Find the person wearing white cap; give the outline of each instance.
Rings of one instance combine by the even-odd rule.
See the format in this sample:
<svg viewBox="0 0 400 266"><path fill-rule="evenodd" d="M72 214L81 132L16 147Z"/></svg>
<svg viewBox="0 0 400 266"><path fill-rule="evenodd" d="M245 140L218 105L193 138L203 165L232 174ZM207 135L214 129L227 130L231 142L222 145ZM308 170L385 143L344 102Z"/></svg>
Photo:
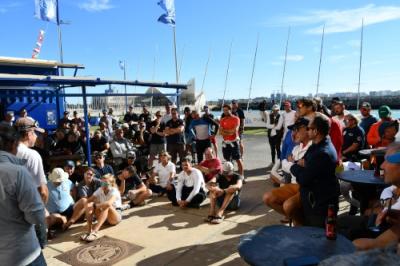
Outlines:
<svg viewBox="0 0 400 266"><path fill-rule="evenodd" d="M276 154L279 159L281 154L280 146L283 134L283 117L279 114L280 107L276 104L272 106L272 110L269 115L267 121L268 138L271 152L271 158L272 162L269 167L272 167L275 163L275 155L276 157Z"/></svg>
<svg viewBox="0 0 400 266"><path fill-rule="evenodd" d="M31 148L34 147L37 137L36 132L44 133L43 129L38 127L38 123L28 118L20 118L15 125L20 135L20 139L16 156L19 158L27 160L25 165L30 173L44 203L46 203L48 199L48 190L46 185L47 183L44 171L42 158L39 153Z"/></svg>
<svg viewBox="0 0 400 266"><path fill-rule="evenodd" d="M47 185L49 192L49 200L46 205L46 207L50 215L46 218L48 227L49 229L56 224L60 224L64 225L67 221L72 216L74 207L74 201L71 195L71 191L74 189L74 185L68 178L68 173L64 172L63 168L54 168L48 177L49 181Z"/></svg>
<svg viewBox="0 0 400 266"><path fill-rule="evenodd" d="M230 162L223 162L223 172L216 177L211 180L207 185L210 192L209 194L210 200L210 208L208 216L205 220L213 224L218 224L222 222L224 218L223 213L224 215L225 210L237 210L240 205L240 193L243 183L243 176L233 172L235 166Z"/></svg>

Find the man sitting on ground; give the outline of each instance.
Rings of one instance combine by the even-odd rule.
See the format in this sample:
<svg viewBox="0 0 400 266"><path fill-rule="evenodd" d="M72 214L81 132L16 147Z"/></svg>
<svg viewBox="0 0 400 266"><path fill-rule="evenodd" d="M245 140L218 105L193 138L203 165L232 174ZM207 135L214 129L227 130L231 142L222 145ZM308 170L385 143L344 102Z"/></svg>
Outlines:
<svg viewBox="0 0 400 266"><path fill-rule="evenodd" d="M204 160L194 167L198 169L203 173L206 184L207 183L214 178L219 174L222 172L222 164L219 158L215 157L214 154L214 150L210 147L209 147L205 150L204 154L205 156L205 160Z"/></svg>
<svg viewBox="0 0 400 266"><path fill-rule="evenodd" d="M223 165L223 172L209 182L207 186L210 192L209 196L210 198L210 207L209 214L206 221L214 224L218 224L222 222L224 218L224 214L225 210L237 210L240 205L240 192L243 185L243 177L238 174L233 172L234 168L233 164L230 162L225 162Z"/></svg>
<svg viewBox="0 0 400 266"><path fill-rule="evenodd" d="M144 205L146 199L150 198L152 194L152 191L146 187L142 181L136 173L135 167L131 166L127 166L118 176L117 182L119 189L122 196L127 198L131 201L129 203L131 207L137 206Z"/></svg>
<svg viewBox="0 0 400 266"><path fill-rule="evenodd" d="M173 184L172 190L168 190L167 193L169 199L174 206L178 206L182 208L189 207L195 208L199 208L200 204L205 200L206 196L204 189L204 179L200 170L193 168L191 164L191 158L187 157L182 159L182 167L183 171L178 175L178 179L176 187Z"/></svg>
<svg viewBox="0 0 400 266"><path fill-rule="evenodd" d="M94 156L94 160L95 166L94 164L93 168L95 171L96 177L100 179L103 175L110 174L114 175L114 171L112 167L104 162L105 158L104 159L104 154L100 152L94 152L93 158Z"/></svg>

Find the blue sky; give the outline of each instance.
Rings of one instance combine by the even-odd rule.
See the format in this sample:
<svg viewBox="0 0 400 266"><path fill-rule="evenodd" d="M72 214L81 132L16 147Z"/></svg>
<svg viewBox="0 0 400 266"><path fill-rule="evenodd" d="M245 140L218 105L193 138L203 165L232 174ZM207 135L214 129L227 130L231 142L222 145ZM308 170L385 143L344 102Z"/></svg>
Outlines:
<svg viewBox="0 0 400 266"><path fill-rule="evenodd" d="M233 39L232 57L228 83L227 98L247 98L257 34L261 34L251 97L268 95L280 89L283 66L283 59L288 27L291 26L291 35L288 50L288 57L284 90L289 94L302 95L315 92L319 57L322 24L326 23L326 31L320 83L320 92L330 93L336 91L349 92L357 90L361 18L365 19L363 65L361 91L380 90L398 90L400 78L400 33L400 1L323 0L282 1L262 0L175 0L178 62L182 62L180 81L185 82L192 78L196 79L196 88L200 90L210 49L211 55L204 90L208 99L222 98L230 43ZM85 64L86 68L79 74L122 79L123 74L118 64L118 60L126 60L129 79L165 81L175 82L175 74L172 36L172 28L156 21L163 11L154 0L60 0L60 18L71 23L63 27L64 62ZM46 31L40 59L58 59L57 33L55 24L44 22L33 18L34 0L0 0L0 34L2 38L0 56L30 57L40 28Z"/></svg>

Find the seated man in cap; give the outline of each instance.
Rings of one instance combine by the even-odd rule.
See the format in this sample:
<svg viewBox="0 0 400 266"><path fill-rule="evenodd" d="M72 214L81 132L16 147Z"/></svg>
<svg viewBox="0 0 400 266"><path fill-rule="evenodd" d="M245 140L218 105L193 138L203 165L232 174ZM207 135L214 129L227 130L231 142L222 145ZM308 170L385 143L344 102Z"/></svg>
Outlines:
<svg viewBox="0 0 400 266"><path fill-rule="evenodd" d="M279 213L284 215L288 218L293 219L295 225L299 225L302 223L301 214L301 204L299 190L299 184L289 183L267 192L263 195L263 200L265 204ZM307 131L307 127L309 123L309 120L305 118L298 118L294 125L288 127L288 129L293 131L293 137L296 143L299 143L293 149L290 156L282 161L282 170L286 173L290 174L292 178L296 177L291 174L290 168L296 162L302 159L309 148L312 144ZM289 222L285 218L282 222Z"/></svg>
<svg viewBox="0 0 400 266"><path fill-rule="evenodd" d="M379 147L386 147L390 145L391 143L395 142L396 136L399 131L399 123L396 119L392 121L385 121L380 125L378 130L379 132L380 137L380 141L374 146Z"/></svg>
<svg viewBox="0 0 400 266"><path fill-rule="evenodd" d="M393 120L391 116L391 110L389 106L385 105L384 105L379 108L378 114L379 113L380 120L372 125L367 135L367 143L373 147L371 148L376 148L378 143L380 142L381 138L379 134L379 128L382 123L386 121L390 122L393 121Z"/></svg>
<svg viewBox="0 0 400 266"><path fill-rule="evenodd" d="M95 170L95 174L97 178L101 178L102 176L106 174L110 174L114 175L114 171L111 165L105 164L104 159L105 161L104 154L100 152L95 152L93 156L94 158L94 164L93 169Z"/></svg>
<svg viewBox="0 0 400 266"><path fill-rule="evenodd" d="M210 200L210 207L209 214L206 221L214 224L218 224L222 222L224 218L223 213L224 215L225 210L237 210L240 205L240 193L243 183L243 177L238 174L233 172L234 168L233 164L230 162L224 162L223 167L223 172L209 182L207 186L210 192L209 194Z"/></svg>
<svg viewBox="0 0 400 266"><path fill-rule="evenodd" d="M50 214L48 217L46 217L48 228L50 228L55 225L59 224L63 225L67 223L67 219L71 218L73 213L74 205L74 201L71 195L71 193L75 186L68 178L68 174L64 172L62 168L54 168L48 177L50 182L47 184L49 192L49 199L46 205L46 208Z"/></svg>

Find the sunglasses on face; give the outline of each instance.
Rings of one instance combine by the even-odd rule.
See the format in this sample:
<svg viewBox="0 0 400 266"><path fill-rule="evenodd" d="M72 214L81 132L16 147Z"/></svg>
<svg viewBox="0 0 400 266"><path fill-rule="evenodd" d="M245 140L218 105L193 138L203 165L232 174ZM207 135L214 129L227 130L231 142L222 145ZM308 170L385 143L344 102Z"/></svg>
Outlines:
<svg viewBox="0 0 400 266"><path fill-rule="evenodd" d="M103 187L107 187L111 185L107 182L103 181L101 181L101 186Z"/></svg>

